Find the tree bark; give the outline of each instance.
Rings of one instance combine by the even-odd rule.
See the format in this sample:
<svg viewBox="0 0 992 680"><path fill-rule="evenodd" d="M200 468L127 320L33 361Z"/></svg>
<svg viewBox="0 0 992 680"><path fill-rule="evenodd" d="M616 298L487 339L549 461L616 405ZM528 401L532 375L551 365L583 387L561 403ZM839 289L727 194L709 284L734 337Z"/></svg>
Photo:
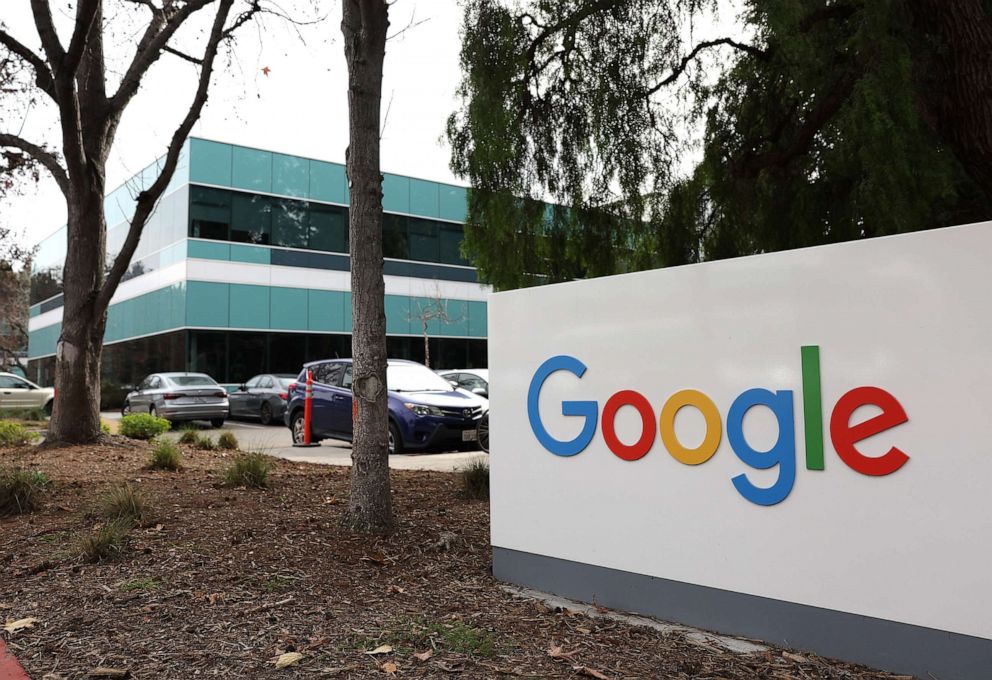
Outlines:
<svg viewBox="0 0 992 680"><path fill-rule="evenodd" d="M56 394L48 435L50 442L84 443L96 440L101 434L99 417L102 344L106 321L106 308L97 306L96 298L102 284L105 265L105 243L106 227L103 206L103 172L91 172L89 183L78 182L71 188L68 204L67 252L63 274L64 303L62 328L57 347L55 380Z"/></svg>
<svg viewBox="0 0 992 680"><path fill-rule="evenodd" d="M924 117L943 142L951 149L971 178L992 198L992 14L980 0L910 0L909 5L915 29L923 39L914 62L918 96Z"/></svg>
<svg viewBox="0 0 992 680"><path fill-rule="evenodd" d="M379 135L381 90L389 5L383 0L344 0L342 27L349 78L348 94L350 139L347 157L347 168L350 191L349 231L350 242L353 333L353 433L351 486L348 521L357 531L384 532L393 528L388 460L388 410L386 386L386 358L382 233L382 178L380 172L380 140Z"/></svg>

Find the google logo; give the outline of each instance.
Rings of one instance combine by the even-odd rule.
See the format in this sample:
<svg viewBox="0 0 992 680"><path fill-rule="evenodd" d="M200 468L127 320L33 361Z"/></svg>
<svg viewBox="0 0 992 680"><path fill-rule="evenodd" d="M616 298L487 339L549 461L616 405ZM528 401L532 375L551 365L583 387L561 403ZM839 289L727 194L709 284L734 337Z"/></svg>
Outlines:
<svg viewBox="0 0 992 680"><path fill-rule="evenodd" d="M717 406L705 393L692 389L683 389L671 395L664 404L657 419L648 398L633 390L621 390L612 395L603 406L601 419L602 435L609 450L623 461L635 461L645 456L651 449L658 433L671 457L686 465L701 465L716 454L723 436L723 422ZM755 486L743 473L732 478L733 485L746 500L764 506L776 505L789 495L794 485L796 473L796 452L793 391L752 388L744 391L731 404L726 420L726 435L736 456L748 466L762 470L778 466L778 480L770 487ZM851 469L868 476L884 476L899 470L910 458L894 445L882 456L872 457L862 454L855 445L860 441L908 421L905 411L894 395L878 387L860 385L845 393L834 406L830 418L830 438L837 454ZM528 417L534 435L543 447L557 456L572 457L587 448L595 435L599 418L599 403L595 401L562 401L562 415L585 418L581 432L574 439L563 441L552 437L542 423L538 407L541 390L548 377L559 371L566 371L581 379L588 368L578 358L559 354L543 362L532 377L528 392ZM806 465L808 470L824 470L823 419L820 384L819 345L801 347L802 379ZM758 407L769 408L778 423L777 442L767 451L756 450L747 441L743 431L743 420L749 410ZM703 441L693 449L680 443L674 427L677 412L688 407L697 409L705 419L706 431ZM643 422L640 438L630 445L620 441L615 430L615 416L622 407L633 407ZM882 411L868 420L852 425L849 420L857 409L868 404Z"/></svg>

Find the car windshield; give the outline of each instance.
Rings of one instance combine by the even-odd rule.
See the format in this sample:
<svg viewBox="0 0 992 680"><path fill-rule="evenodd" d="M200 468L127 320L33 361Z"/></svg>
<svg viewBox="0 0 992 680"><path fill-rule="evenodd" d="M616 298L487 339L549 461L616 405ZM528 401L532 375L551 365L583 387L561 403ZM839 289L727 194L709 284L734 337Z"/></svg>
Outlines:
<svg viewBox="0 0 992 680"><path fill-rule="evenodd" d="M281 386L285 388L289 386L289 384L297 381L297 378L294 376L277 376L276 378Z"/></svg>
<svg viewBox="0 0 992 680"><path fill-rule="evenodd" d="M183 376L170 376L168 380L179 386L213 386L218 385L212 379L207 376L201 375L185 375Z"/></svg>
<svg viewBox="0 0 992 680"><path fill-rule="evenodd" d="M401 392L440 391L447 392L452 390L451 383L424 366L415 364L398 364L387 366L387 387L389 391Z"/></svg>

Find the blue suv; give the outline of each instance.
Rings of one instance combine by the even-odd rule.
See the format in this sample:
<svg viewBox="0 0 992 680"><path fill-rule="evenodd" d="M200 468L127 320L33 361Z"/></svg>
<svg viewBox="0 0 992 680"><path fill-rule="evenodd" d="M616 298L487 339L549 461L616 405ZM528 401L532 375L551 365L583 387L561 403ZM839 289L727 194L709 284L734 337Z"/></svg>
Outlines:
<svg viewBox="0 0 992 680"><path fill-rule="evenodd" d="M387 380L389 419L389 453L444 447L457 447L476 442L478 423L484 411L481 400L473 395L455 390L451 383L421 364L403 360L388 360L387 365ZM324 439L352 440L352 359L336 359L309 363L304 366L296 382L290 386L285 422L290 429L295 443L304 442L304 408L307 370L313 372L313 400L311 430L311 441L318 442Z"/></svg>

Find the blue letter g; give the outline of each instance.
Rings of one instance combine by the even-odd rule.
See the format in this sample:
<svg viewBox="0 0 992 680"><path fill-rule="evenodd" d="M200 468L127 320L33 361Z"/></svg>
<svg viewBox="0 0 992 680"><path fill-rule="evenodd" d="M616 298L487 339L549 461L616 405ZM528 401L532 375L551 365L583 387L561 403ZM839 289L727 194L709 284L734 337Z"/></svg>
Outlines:
<svg viewBox="0 0 992 680"><path fill-rule="evenodd" d="M540 443L550 452L559 456L573 456L586 448L594 436L598 418L598 404L594 401L562 401L562 414L566 416L584 416L586 420L582 430L577 437L569 441L561 441L554 438L547 432L540 418L539 407L540 392L544 382L552 374L561 370L568 371L581 379L586 370L586 366L576 358L566 355L560 355L549 358L538 368L533 377L528 392L528 416L532 430Z"/></svg>

